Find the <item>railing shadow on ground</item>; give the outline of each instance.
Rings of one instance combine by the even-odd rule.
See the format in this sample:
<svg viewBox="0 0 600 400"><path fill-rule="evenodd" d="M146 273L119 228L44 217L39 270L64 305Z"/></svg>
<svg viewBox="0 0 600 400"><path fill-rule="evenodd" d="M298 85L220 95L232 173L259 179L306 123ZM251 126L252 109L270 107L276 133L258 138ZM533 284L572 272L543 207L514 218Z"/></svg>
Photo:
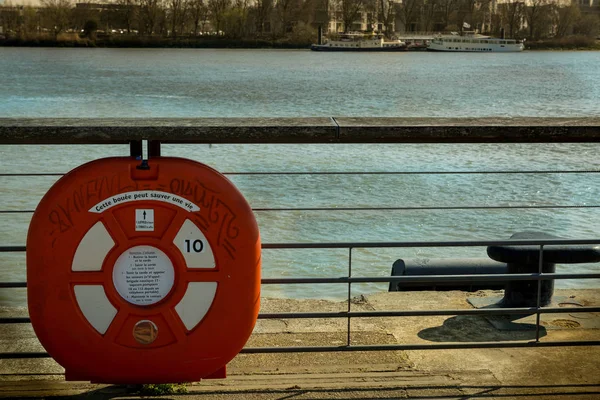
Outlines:
<svg viewBox="0 0 600 400"><path fill-rule="evenodd" d="M191 387L188 393L173 394L166 397L142 396L146 399L157 398L165 400L175 400L180 398L195 397L205 399L241 398L248 399L259 399L263 398L284 400L297 398L305 399L325 399L329 398L342 399L396 399L400 398L419 399L480 399L495 398L526 399L591 399L600 397L600 384L554 385L422 385L415 386L393 385L386 387L353 387L350 383L349 387L341 388L302 388L298 386L292 386L286 389L236 390L203 390L198 387ZM79 394L62 396L52 396L55 400L109 400L117 398L136 398L141 397L132 390L124 386L113 385Z"/></svg>

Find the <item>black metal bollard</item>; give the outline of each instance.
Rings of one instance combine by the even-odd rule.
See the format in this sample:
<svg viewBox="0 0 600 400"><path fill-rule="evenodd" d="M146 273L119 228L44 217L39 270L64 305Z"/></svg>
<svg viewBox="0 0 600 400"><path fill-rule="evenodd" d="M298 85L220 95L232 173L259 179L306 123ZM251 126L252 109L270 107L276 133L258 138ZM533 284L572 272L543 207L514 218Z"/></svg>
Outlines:
<svg viewBox="0 0 600 400"><path fill-rule="evenodd" d="M464 275L487 274L502 274L507 273L507 264L494 261L487 258L440 258L428 259L418 258L412 259L399 259L394 262L391 275L396 276L437 275ZM452 290L473 291L489 289L503 289L507 282L495 282L476 280L465 282L405 282L401 284L398 282L390 282L389 291L401 291L405 290L416 291L447 291Z"/></svg>
<svg viewBox="0 0 600 400"><path fill-rule="evenodd" d="M487 250L488 256L494 260L507 263L507 273L512 274L529 274L539 272L540 252L540 245L526 245L524 246L489 246ZM584 245L548 245L543 248L542 267L542 273L554 273L556 264L600 262L600 246ZM538 285L536 280L526 280L524 281L509 281L506 286L502 307L537 307ZM554 287L554 280L541 280L541 287L540 306L546 306L551 303ZM541 232L522 232L511 235L511 239L562 239L559 237Z"/></svg>

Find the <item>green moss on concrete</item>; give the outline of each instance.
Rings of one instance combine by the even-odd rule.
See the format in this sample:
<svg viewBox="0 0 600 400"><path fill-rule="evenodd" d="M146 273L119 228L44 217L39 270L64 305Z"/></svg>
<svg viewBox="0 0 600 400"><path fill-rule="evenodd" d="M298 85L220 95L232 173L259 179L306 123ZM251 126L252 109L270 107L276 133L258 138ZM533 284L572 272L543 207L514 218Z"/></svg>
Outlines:
<svg viewBox="0 0 600 400"><path fill-rule="evenodd" d="M140 387L138 393L143 396L156 396L187 393L187 387L183 384L145 384Z"/></svg>

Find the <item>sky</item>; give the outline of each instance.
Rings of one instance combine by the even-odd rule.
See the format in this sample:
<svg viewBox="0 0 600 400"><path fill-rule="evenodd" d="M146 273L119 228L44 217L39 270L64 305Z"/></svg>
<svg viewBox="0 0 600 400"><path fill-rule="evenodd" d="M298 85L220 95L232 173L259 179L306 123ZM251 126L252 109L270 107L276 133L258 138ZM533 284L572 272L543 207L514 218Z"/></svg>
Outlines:
<svg viewBox="0 0 600 400"><path fill-rule="evenodd" d="M32 6L41 4L39 0L0 0L0 5L6 4L19 5L27 5Z"/></svg>

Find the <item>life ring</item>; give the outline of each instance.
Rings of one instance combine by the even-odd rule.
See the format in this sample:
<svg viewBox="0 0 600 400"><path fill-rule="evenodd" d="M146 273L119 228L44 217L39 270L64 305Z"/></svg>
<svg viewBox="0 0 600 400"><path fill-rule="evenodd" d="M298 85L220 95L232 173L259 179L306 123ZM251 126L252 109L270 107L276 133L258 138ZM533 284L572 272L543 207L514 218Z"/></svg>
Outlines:
<svg viewBox="0 0 600 400"><path fill-rule="evenodd" d="M92 161L71 171L55 183L40 202L31 220L27 241L28 306L32 325L41 343L55 360L66 369L66 379L109 383L159 383L196 381L208 377L224 377L226 365L242 348L251 334L258 315L260 294L260 235L252 210L240 192L226 177L206 165L182 158L158 157L151 159L147 170L137 168L140 162L130 157L117 157Z"/></svg>

